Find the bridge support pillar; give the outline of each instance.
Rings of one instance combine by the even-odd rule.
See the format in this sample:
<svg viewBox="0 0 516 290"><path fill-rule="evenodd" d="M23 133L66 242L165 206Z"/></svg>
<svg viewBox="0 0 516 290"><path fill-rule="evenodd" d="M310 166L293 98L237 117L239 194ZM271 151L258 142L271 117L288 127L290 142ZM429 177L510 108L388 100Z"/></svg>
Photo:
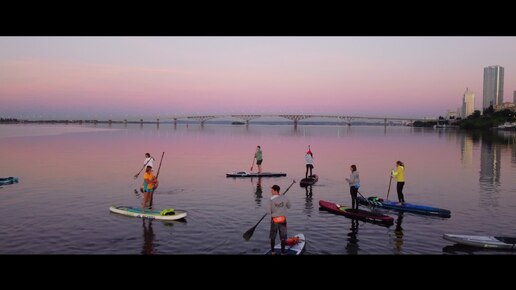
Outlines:
<svg viewBox="0 0 516 290"><path fill-rule="evenodd" d="M351 126L351 124L352 118L348 117L346 118L347 122L347 125L350 126Z"/></svg>

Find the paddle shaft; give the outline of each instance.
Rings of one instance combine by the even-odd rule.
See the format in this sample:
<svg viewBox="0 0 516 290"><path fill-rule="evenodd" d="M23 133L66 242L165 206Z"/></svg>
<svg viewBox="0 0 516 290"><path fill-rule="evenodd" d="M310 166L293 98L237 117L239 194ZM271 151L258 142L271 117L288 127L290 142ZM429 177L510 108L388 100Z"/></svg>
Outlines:
<svg viewBox="0 0 516 290"><path fill-rule="evenodd" d="M389 195L391 186L392 178L392 176L390 176L390 180L389 183L387 196L386 200L388 200Z"/></svg>
<svg viewBox="0 0 516 290"><path fill-rule="evenodd" d="M357 190L357 193L361 195L360 196L364 198L368 203L370 207L374 207L368 199L363 196L360 192L360 191Z"/></svg>
<svg viewBox="0 0 516 290"><path fill-rule="evenodd" d="M156 175L156 182L158 179L158 175L159 177L160 170L162 163L163 157L165 152L163 152L161 157L160 162L158 169L158 171ZM149 205L150 205L151 208L153 204L153 194L155 190L155 187L154 187L151 193Z"/></svg>
<svg viewBox="0 0 516 290"><path fill-rule="evenodd" d="M252 171L254 166L254 161L256 157L257 156L253 156L252 165L250 169L250 171Z"/></svg>

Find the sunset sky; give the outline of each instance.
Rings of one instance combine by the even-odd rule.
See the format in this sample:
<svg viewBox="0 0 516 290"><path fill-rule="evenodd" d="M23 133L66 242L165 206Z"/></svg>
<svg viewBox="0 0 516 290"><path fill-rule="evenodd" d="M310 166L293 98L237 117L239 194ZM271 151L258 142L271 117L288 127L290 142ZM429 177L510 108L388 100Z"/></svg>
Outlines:
<svg viewBox="0 0 516 290"><path fill-rule="evenodd" d="M11 117L24 119L133 118L151 118L178 115L264 113L335 114L365 116L436 117L461 106L462 96L467 86L474 91L476 109L480 109L482 102L483 68L490 65L502 65L505 69L504 101L512 101L516 85L516 37L0 37L0 117Z"/></svg>

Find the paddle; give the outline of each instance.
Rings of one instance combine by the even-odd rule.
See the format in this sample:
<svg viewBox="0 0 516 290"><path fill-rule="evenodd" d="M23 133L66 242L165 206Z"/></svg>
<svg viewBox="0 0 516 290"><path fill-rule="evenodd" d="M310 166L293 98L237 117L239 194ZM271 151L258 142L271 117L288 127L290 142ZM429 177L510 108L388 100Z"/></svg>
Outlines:
<svg viewBox="0 0 516 290"><path fill-rule="evenodd" d="M158 175L159 177L160 170L162 163L163 157L165 152L163 152L161 157L160 162L158 169L158 171L156 175L156 182L158 179ZM156 186L155 186L152 191L151 193L149 206L152 207L153 203L153 194L156 188Z"/></svg>
<svg viewBox="0 0 516 290"><path fill-rule="evenodd" d="M391 174L388 188L387 198L385 199L388 200L388 198L390 191L392 179L392 175Z"/></svg>
<svg viewBox="0 0 516 290"><path fill-rule="evenodd" d="M360 192L360 191L357 190L358 194L360 194L361 198L362 197L368 202L369 206L370 207L372 212L375 212L376 208L373 203L371 203L369 199L365 198Z"/></svg>
<svg viewBox="0 0 516 290"><path fill-rule="evenodd" d="M251 228L243 234L243 238L247 241L251 238L254 233L254 232L256 228L265 217L268 213L265 213L259 221ZM291 185L287 188L283 194L284 196L292 186L292 185L297 181L293 180Z"/></svg>
<svg viewBox="0 0 516 290"><path fill-rule="evenodd" d="M254 166L254 161L256 157L254 156L253 158L252 165L250 169L250 171L252 171Z"/></svg>
<svg viewBox="0 0 516 290"><path fill-rule="evenodd" d="M360 191L357 190L357 193L367 201L370 206L372 206L369 200L363 196L360 192Z"/></svg>

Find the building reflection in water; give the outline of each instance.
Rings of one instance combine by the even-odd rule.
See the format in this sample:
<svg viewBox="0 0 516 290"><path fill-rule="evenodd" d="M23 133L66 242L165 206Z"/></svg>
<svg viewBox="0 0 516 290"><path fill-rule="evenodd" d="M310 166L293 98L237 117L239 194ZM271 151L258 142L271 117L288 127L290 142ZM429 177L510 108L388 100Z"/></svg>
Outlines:
<svg viewBox="0 0 516 290"><path fill-rule="evenodd" d="M497 206L499 197L498 190L500 185L501 153L501 145L496 142L490 135L485 134L482 136L480 158L480 171L479 180L481 193L480 198L480 202L481 206Z"/></svg>
<svg viewBox="0 0 516 290"><path fill-rule="evenodd" d="M143 235L144 241L142 249L141 254L146 255L151 255L155 254L154 242L154 238L155 236L153 232L152 224L152 220L144 219L142 219L143 227ZM148 221L148 225L146 224Z"/></svg>
<svg viewBox="0 0 516 290"><path fill-rule="evenodd" d="M467 134L462 134L458 137L460 138L461 152L461 160L462 164L467 166L468 167L472 165L473 157L473 151L474 144L472 136L471 136Z"/></svg>

